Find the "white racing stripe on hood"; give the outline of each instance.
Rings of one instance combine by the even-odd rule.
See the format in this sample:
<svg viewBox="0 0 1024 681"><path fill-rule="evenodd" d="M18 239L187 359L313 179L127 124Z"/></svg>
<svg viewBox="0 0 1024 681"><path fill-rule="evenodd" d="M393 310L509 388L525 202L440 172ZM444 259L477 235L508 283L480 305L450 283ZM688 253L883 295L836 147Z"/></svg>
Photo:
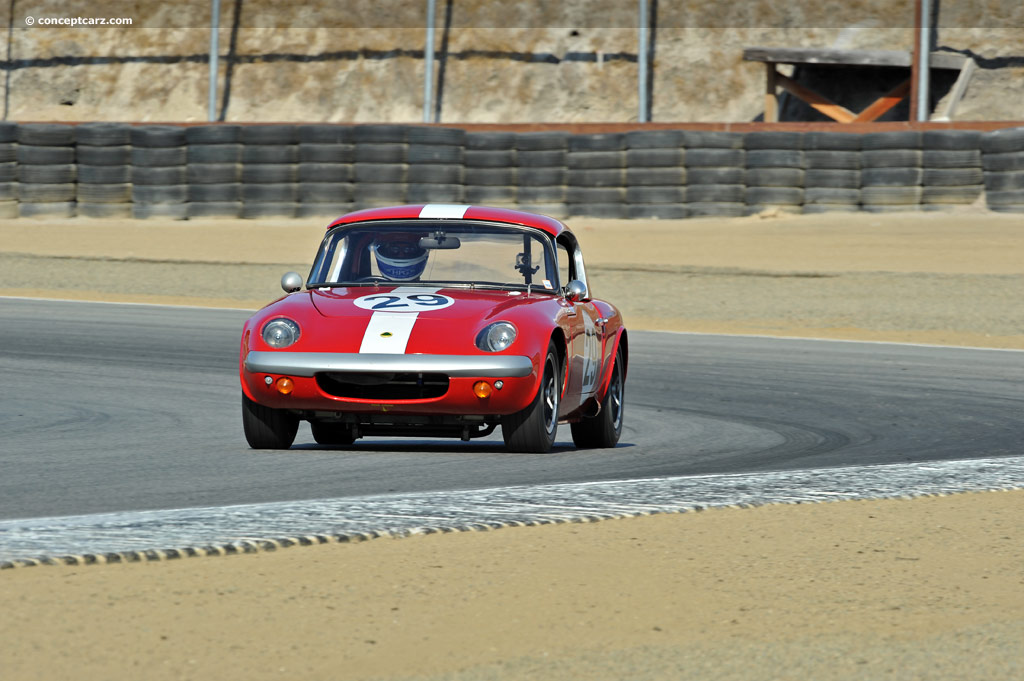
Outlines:
<svg viewBox="0 0 1024 681"><path fill-rule="evenodd" d="M361 353L396 354L404 354L410 337L418 316L418 312L391 312L382 310L373 312L363 337L359 351ZM389 293L397 295L408 294L426 294L435 293L441 289L435 288L413 287L397 287ZM381 334L391 334L386 336Z"/></svg>
<svg viewBox="0 0 1024 681"><path fill-rule="evenodd" d="M422 209L418 218L462 219L470 206L471 205L438 204L427 204Z"/></svg>

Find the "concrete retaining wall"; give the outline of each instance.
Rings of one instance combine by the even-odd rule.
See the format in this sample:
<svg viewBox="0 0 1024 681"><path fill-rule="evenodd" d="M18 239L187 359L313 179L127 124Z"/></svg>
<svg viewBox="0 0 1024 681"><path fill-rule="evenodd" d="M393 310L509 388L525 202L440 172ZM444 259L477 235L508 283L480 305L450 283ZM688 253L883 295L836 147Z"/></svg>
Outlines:
<svg viewBox="0 0 1024 681"><path fill-rule="evenodd" d="M405 203L470 203L515 207L559 217L672 218L751 215L767 210L795 212L938 210L983 201L991 210L1024 212L1024 127L986 131L960 129L906 129L864 133L820 131L760 131L742 132L684 129L650 129L608 132L466 130L459 128L392 125L214 125L188 126L94 123L77 125L0 123L0 217L173 217L329 217L360 208Z"/></svg>

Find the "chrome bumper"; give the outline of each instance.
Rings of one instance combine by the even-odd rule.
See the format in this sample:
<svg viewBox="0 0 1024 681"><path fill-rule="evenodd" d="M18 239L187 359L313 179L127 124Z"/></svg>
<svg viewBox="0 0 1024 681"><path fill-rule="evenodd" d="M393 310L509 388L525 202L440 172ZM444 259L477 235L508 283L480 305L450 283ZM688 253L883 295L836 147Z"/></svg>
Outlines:
<svg viewBox="0 0 1024 681"><path fill-rule="evenodd" d="M534 368L531 359L525 356L503 355L488 356L484 355L371 354L351 353L321 353L250 351L245 360L245 370L254 373L266 373L310 377L317 373L328 372L439 373L454 377L508 378L529 376Z"/></svg>

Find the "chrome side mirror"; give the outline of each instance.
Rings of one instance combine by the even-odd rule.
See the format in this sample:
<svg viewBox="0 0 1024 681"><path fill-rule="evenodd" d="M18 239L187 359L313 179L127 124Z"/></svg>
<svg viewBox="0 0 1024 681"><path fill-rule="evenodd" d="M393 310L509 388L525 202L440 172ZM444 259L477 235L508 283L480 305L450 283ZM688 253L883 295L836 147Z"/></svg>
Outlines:
<svg viewBox="0 0 1024 681"><path fill-rule="evenodd" d="M301 290L303 286L303 280L302 276L295 272L291 271L284 274L281 279L281 286L284 291L289 294Z"/></svg>
<svg viewBox="0 0 1024 681"><path fill-rule="evenodd" d="M573 303L587 298L587 286L579 279L570 281L566 289L565 297L568 301Z"/></svg>

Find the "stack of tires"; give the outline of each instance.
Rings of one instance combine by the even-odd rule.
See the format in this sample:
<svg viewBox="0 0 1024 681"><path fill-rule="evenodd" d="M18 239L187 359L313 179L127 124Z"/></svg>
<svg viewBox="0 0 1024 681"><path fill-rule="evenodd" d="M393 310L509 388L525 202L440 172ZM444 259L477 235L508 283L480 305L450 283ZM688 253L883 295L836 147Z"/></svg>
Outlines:
<svg viewBox="0 0 1024 681"><path fill-rule="evenodd" d="M822 132L808 132L803 135L803 152L806 169L804 177L804 203L803 212L808 214L830 212L854 212L860 210L861 184L861 159L862 135L846 133Z"/></svg>
<svg viewBox="0 0 1024 681"><path fill-rule="evenodd" d="M742 135L736 133L686 130L683 134L687 186L686 190L687 210L690 217L713 216L742 216L746 214L745 193L745 162Z"/></svg>
<svg viewBox="0 0 1024 681"><path fill-rule="evenodd" d="M941 210L950 205L966 205L975 202L981 195L984 188L980 146L981 136L980 131L958 130L924 131L922 138L922 159L923 171L922 208L926 210Z"/></svg>
<svg viewBox="0 0 1024 681"><path fill-rule="evenodd" d="M687 217L686 196L687 177L684 162L683 131L666 130L631 131L625 135L625 150L626 215L630 218L648 218L677 219Z"/></svg>
<svg viewBox="0 0 1024 681"><path fill-rule="evenodd" d="M518 186L517 199L519 209L560 218L569 216L566 208L567 192L566 182L567 176L568 134L559 131L519 133L516 139L516 154Z"/></svg>
<svg viewBox="0 0 1024 681"><path fill-rule="evenodd" d="M803 148L803 134L795 132L751 132L744 135L745 163L745 201L747 214L755 214L768 210L780 210L786 212L801 213L804 201L805 162Z"/></svg>
<svg viewBox="0 0 1024 681"><path fill-rule="evenodd" d="M991 210L1002 212L1024 212L1024 128L1009 128L988 133L983 136L981 142L983 154L984 180L987 203Z"/></svg>
<svg viewBox="0 0 1024 681"><path fill-rule="evenodd" d="M17 124L8 122L0 122L0 219L5 219L18 217L18 201L17 140Z"/></svg>
<svg viewBox="0 0 1024 681"><path fill-rule="evenodd" d="M132 167L131 173L132 189L132 217L143 219L153 217L183 219L187 218L187 149L184 127L154 125L133 127L130 132Z"/></svg>
<svg viewBox="0 0 1024 681"><path fill-rule="evenodd" d="M460 203L464 201L464 150L466 134L462 129L417 126L409 129L407 134L408 146L407 202L414 204L425 203Z"/></svg>
<svg viewBox="0 0 1024 681"><path fill-rule="evenodd" d="M509 132L470 132L466 134L463 161L465 169L464 184L464 199L469 204L512 208L516 206L517 196L517 169L516 134Z"/></svg>
<svg viewBox="0 0 1024 681"><path fill-rule="evenodd" d="M292 125L254 125L242 127L240 133L242 148L242 218L293 217L297 214L298 187L298 148L296 127Z"/></svg>
<svg viewBox="0 0 1024 681"><path fill-rule="evenodd" d="M922 133L918 131L898 131L864 134L862 142L861 198L863 210L871 212L890 212L920 210L923 191L922 186L923 176Z"/></svg>
<svg viewBox="0 0 1024 681"><path fill-rule="evenodd" d="M407 158L408 150L406 127L397 125L361 125L353 128L354 152L354 194L355 208L360 209L406 203L408 170Z"/></svg>
<svg viewBox="0 0 1024 681"><path fill-rule="evenodd" d="M567 169L567 207L569 215L605 218L621 218L626 216L625 197L625 135L620 133L575 134L568 138Z"/></svg>
<svg viewBox="0 0 1024 681"><path fill-rule="evenodd" d="M131 128L128 124L112 123L86 123L75 128L77 168L77 214L82 217L99 218L132 218L132 191Z"/></svg>
<svg viewBox="0 0 1024 681"><path fill-rule="evenodd" d="M323 124L300 126L298 130L298 159L299 203L297 217L328 216L337 216L350 211L353 205L352 164L354 157L351 128L340 125Z"/></svg>
<svg viewBox="0 0 1024 681"><path fill-rule="evenodd" d="M16 156L18 164L18 181L19 215L25 217L74 217L76 213L76 177L74 128L68 125L54 124L27 124L18 126Z"/></svg>
<svg viewBox="0 0 1024 681"><path fill-rule="evenodd" d="M188 185L188 200L187 213L189 217L240 217L242 210L241 168L242 148L240 141L240 126L228 124L189 127L184 131L188 145L186 178Z"/></svg>

